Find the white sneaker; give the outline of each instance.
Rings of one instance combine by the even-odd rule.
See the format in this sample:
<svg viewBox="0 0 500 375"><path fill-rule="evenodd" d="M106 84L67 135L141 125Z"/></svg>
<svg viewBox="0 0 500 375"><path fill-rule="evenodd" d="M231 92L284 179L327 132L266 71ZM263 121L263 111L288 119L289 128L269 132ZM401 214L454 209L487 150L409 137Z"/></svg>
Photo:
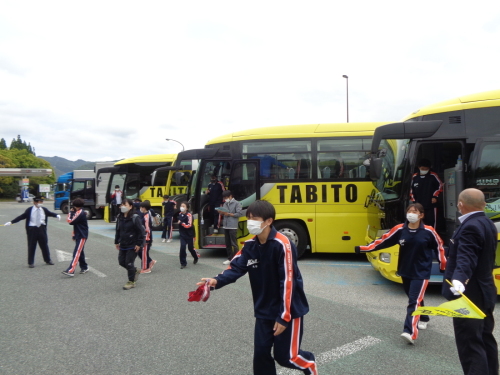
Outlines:
<svg viewBox="0 0 500 375"><path fill-rule="evenodd" d="M165 243L166 241L166 239L162 239L162 241L160 242Z"/></svg>
<svg viewBox="0 0 500 375"><path fill-rule="evenodd" d="M172 242L172 239L169 239L165 242L169 243Z"/></svg>
<svg viewBox="0 0 500 375"><path fill-rule="evenodd" d="M213 232L215 234L219 233L218 232L218 229L214 229Z"/></svg>
<svg viewBox="0 0 500 375"><path fill-rule="evenodd" d="M419 321L417 325L417 328L421 330L425 330L427 328L428 322Z"/></svg>
<svg viewBox="0 0 500 375"><path fill-rule="evenodd" d="M229 260L227 260L223 262L224 265L228 265L232 262Z"/></svg>
<svg viewBox="0 0 500 375"><path fill-rule="evenodd" d="M414 341L409 333L403 332L401 335L401 336L405 342L409 343L407 344L412 344L413 346L414 342Z"/></svg>

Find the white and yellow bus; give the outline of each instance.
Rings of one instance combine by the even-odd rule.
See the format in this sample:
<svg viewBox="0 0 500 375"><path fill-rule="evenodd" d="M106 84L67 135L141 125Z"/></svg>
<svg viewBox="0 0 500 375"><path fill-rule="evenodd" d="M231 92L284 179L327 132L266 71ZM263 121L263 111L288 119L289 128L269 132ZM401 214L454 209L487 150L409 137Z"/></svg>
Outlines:
<svg viewBox="0 0 500 375"><path fill-rule="evenodd" d="M115 163L113 167L100 169L98 174L109 173L108 185L106 197L108 205L105 209L104 217L107 222L112 221L111 208L111 194L117 184L123 192L126 198L133 199L149 200L153 209L158 213L162 214L162 207L163 195L174 195L185 194L193 168L190 161L186 161L180 164L181 168L172 168L178 154L157 154L134 157L121 160ZM152 184L153 178L156 183Z"/></svg>
<svg viewBox="0 0 500 375"><path fill-rule="evenodd" d="M500 229L500 90L487 92L466 96L424 107L408 116L400 123L389 124L377 128L374 134L372 149L371 176L374 180L374 193L369 200L369 206L380 208L381 223L368 230L367 241L371 241L395 225L404 222L406 208L409 203L409 193L412 175L417 172L416 163L423 158L429 159L444 185L444 191L438 199L437 230L446 245L458 224L457 199L460 192L466 188L476 188L482 190L485 195L487 204L485 212ZM397 269L399 254L399 246L366 254L375 268L387 279L397 282L401 282ZM500 247L498 247L494 275L498 291L500 292ZM439 266L435 261L430 282L441 283L444 276L439 273Z"/></svg>
<svg viewBox="0 0 500 375"><path fill-rule="evenodd" d="M186 151L179 154L175 164L180 166L181 161L194 159L200 162L189 189L187 197L194 215L198 249L225 247L224 236L221 232L214 235L208 210L208 197L205 193L213 173L245 208L256 199L266 199L275 206L277 214L275 225L276 229L288 236L296 245L300 256L306 252L345 253L354 252L354 245L364 242L367 224L375 226L378 222L378 210L370 207L368 214L365 206L367 196L372 195L373 185L369 177L367 163L374 129L385 123L350 123L346 124L330 124L283 126L252 129L222 136L209 141L204 149ZM238 234L240 245L250 237L246 228L246 217L241 217Z"/></svg>

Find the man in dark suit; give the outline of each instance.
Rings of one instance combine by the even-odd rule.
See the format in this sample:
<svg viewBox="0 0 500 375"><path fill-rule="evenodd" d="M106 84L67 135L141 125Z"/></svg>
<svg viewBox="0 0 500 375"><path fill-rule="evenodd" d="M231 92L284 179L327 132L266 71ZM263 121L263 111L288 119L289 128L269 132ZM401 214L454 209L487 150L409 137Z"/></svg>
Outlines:
<svg viewBox="0 0 500 375"><path fill-rule="evenodd" d="M494 224L484 213L485 203L484 194L478 189L466 189L460 193L457 207L462 216L459 217L461 224L455 231L450 241L448 261L444 277L452 282L452 288L445 282L442 289L443 296L449 300L458 298L459 292L463 293L486 314L486 319L453 318L456 344L464 374L498 375L499 368L497 343L493 335L494 321L493 312L497 295L492 273L495 262L495 253L497 245L497 230Z"/></svg>
<svg viewBox="0 0 500 375"><path fill-rule="evenodd" d="M34 261L37 242L39 244L45 263L49 265L54 265L51 259L48 245L47 228L48 217L57 217L60 221L60 215L52 212L43 206L43 202L42 198L38 197L34 199L34 205L30 207L22 214L4 225L7 226L14 224L22 220L25 220L25 225L27 234L28 248L28 262L29 268L34 268Z"/></svg>

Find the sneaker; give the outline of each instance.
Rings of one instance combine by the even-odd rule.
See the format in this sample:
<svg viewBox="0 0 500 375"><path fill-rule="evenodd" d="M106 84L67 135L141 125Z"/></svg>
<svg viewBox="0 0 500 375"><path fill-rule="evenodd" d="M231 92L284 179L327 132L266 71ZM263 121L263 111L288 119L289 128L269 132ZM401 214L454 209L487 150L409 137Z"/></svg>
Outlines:
<svg viewBox="0 0 500 375"><path fill-rule="evenodd" d="M149 267L150 271L151 271L153 267L156 263L158 261L154 260L151 260Z"/></svg>
<svg viewBox="0 0 500 375"><path fill-rule="evenodd" d="M136 268L136 271L134 281L135 282L137 281L139 276L141 272L142 271L138 268Z"/></svg>
<svg viewBox="0 0 500 375"><path fill-rule="evenodd" d="M195 258L193 262L193 264L197 264L198 262L198 258Z"/></svg>
<svg viewBox="0 0 500 375"><path fill-rule="evenodd" d="M214 229L213 232L215 234L219 233L218 232L218 229Z"/></svg>
<svg viewBox="0 0 500 375"><path fill-rule="evenodd" d="M169 239L165 242L169 243L172 242L172 239Z"/></svg>
<svg viewBox="0 0 500 375"><path fill-rule="evenodd" d="M419 321L417 325L417 328L421 330L425 330L427 328L428 322L420 321Z"/></svg>
<svg viewBox="0 0 500 375"><path fill-rule="evenodd" d="M141 270L140 273L142 274L151 273L151 269L149 268L147 269Z"/></svg>
<svg viewBox="0 0 500 375"><path fill-rule="evenodd" d="M409 333L403 332L401 335L401 336L405 342L409 343L407 344L412 344L413 346L414 342L414 341Z"/></svg>
<svg viewBox="0 0 500 375"><path fill-rule="evenodd" d="M232 262L229 260L227 260L223 262L224 265L228 265Z"/></svg>
<svg viewBox="0 0 500 375"><path fill-rule="evenodd" d="M134 288L136 284L134 281L128 281L123 287L124 290L128 290Z"/></svg>
<svg viewBox="0 0 500 375"><path fill-rule="evenodd" d="M182 265L181 264L180 269L182 269L186 268L186 265Z"/></svg>
<svg viewBox="0 0 500 375"><path fill-rule="evenodd" d="M163 238L161 242L163 243L167 242L166 241L165 237L164 240Z"/></svg>
<svg viewBox="0 0 500 375"><path fill-rule="evenodd" d="M90 270L88 269L82 269L81 271L80 269L80 274L84 274L88 272Z"/></svg>
<svg viewBox="0 0 500 375"><path fill-rule="evenodd" d="M74 277L74 273L71 273L66 271L62 271L62 275L63 274L67 276Z"/></svg>

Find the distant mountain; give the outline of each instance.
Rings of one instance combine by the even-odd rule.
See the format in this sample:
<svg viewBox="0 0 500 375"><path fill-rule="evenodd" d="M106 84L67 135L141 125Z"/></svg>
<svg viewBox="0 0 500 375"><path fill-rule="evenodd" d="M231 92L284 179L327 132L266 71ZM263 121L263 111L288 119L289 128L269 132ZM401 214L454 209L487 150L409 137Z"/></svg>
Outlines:
<svg viewBox="0 0 500 375"><path fill-rule="evenodd" d="M95 162L87 161L80 159L73 161L60 157L56 156L52 157L40 156L39 157L49 162L54 169L56 176L56 178L65 173L70 172L74 170L93 170L94 168Z"/></svg>

